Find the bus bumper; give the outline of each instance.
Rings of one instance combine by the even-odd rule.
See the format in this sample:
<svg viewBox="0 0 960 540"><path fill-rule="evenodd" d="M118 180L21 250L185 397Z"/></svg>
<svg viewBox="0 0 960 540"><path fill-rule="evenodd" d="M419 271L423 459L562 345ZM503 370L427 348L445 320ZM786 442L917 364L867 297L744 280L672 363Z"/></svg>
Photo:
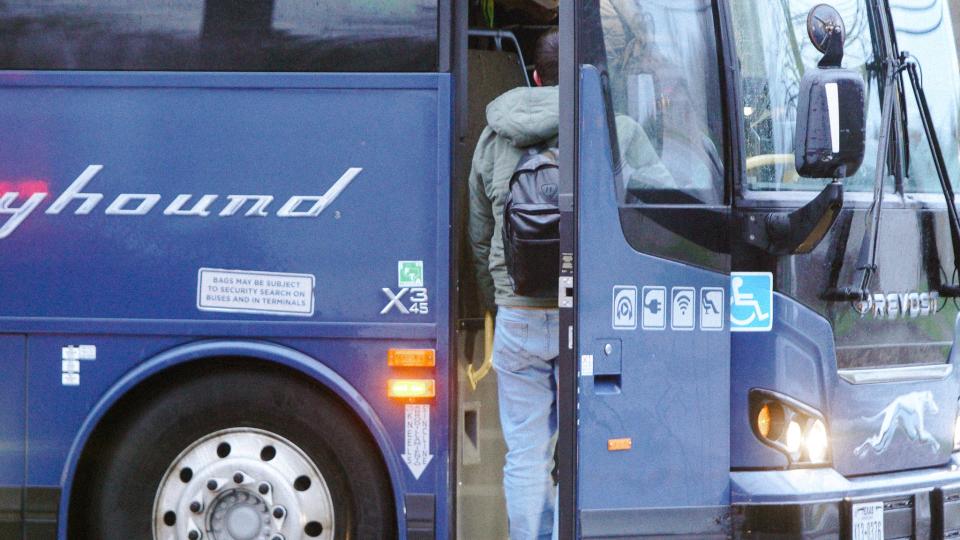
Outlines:
<svg viewBox="0 0 960 540"><path fill-rule="evenodd" d="M862 502L883 502L884 538L951 538L960 535L960 460L956 453L947 465L942 467L848 478L829 468L782 471L739 471L731 473L731 494L733 526L736 538L759 539L790 538L851 538L852 521L851 510L853 505Z"/></svg>

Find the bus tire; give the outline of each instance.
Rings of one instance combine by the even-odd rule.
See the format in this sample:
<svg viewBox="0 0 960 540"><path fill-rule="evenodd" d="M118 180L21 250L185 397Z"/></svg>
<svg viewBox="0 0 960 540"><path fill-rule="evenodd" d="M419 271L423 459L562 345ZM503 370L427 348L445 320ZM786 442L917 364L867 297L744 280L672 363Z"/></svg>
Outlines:
<svg viewBox="0 0 960 540"><path fill-rule="evenodd" d="M260 369L195 372L181 383L142 394L119 404L123 406L85 452L71 499L69 538L242 538L262 527L255 537L343 539L352 538L396 538L396 514L389 477L376 445L356 416L334 396L320 391L304 378L288 376L275 366Z"/></svg>

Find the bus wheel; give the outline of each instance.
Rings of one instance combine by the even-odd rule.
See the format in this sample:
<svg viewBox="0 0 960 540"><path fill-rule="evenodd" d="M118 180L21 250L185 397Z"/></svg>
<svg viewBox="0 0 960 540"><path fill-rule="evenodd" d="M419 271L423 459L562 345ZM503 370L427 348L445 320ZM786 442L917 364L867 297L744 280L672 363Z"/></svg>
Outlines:
<svg viewBox="0 0 960 540"><path fill-rule="evenodd" d="M395 511L385 468L375 446L358 421L338 400L319 392L304 381L266 370L259 372L216 372L200 375L137 404L110 427L106 442L87 462L77 491L71 499L71 538L152 538L156 540L291 540L363 538L396 538Z"/></svg>

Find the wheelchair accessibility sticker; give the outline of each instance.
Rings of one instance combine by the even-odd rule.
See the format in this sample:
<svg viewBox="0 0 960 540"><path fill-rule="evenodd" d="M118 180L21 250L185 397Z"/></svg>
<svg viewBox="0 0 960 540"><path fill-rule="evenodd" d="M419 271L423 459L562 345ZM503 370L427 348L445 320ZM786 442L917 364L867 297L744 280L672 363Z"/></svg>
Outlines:
<svg viewBox="0 0 960 540"><path fill-rule="evenodd" d="M730 322L730 330L734 332L763 332L772 330L773 314L773 282L771 273L757 272L732 272L731 277Z"/></svg>

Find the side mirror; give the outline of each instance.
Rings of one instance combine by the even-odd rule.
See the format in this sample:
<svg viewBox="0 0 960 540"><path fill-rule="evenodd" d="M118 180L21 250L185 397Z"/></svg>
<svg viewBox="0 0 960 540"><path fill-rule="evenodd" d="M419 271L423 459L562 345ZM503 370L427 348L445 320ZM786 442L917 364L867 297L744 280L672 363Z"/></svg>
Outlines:
<svg viewBox="0 0 960 540"><path fill-rule="evenodd" d="M841 16L834 8L821 3L810 10L807 20L808 35L816 48L824 54L817 67L807 69L802 78L800 87L795 138L795 167L802 177L839 179L854 175L862 163L865 152L865 84L859 72L841 68L845 31Z"/></svg>

